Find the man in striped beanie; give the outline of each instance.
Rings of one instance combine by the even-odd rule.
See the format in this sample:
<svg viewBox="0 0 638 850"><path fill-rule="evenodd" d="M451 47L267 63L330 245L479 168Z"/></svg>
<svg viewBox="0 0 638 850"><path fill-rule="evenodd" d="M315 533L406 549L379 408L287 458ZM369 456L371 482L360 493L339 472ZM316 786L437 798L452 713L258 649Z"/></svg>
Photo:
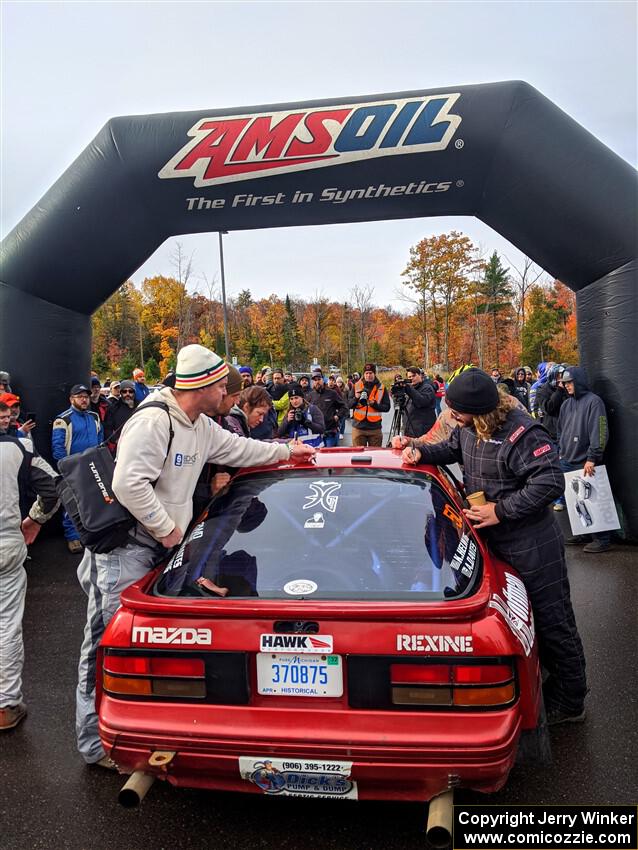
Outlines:
<svg viewBox="0 0 638 850"><path fill-rule="evenodd" d="M107 625L119 605L121 593L167 556L168 551L181 542L192 518L193 493L204 464L211 463L234 467L260 466L293 459L306 460L314 455L315 449L305 444L268 443L241 437L223 429L212 419L226 395L229 367L216 353L200 345L186 345L178 352L174 388L166 387L144 400L122 430L118 444L113 490L118 500L137 520L128 544L103 554L92 553L87 547L78 571L78 578L88 597L87 620L81 652L76 700L76 731L79 751L87 763L112 768L116 767L103 750L98 734L95 706L95 658L98 644Z"/></svg>

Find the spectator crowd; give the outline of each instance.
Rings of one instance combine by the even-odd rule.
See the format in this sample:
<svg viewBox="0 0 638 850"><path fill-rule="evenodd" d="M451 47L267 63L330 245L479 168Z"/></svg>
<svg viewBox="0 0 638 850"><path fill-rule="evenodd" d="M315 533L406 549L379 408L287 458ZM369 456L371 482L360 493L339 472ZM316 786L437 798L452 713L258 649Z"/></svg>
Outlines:
<svg viewBox="0 0 638 850"><path fill-rule="evenodd" d="M489 481L507 482L501 466L485 472L486 453L475 447L482 442L501 446L500 428L512 443L529 444L532 459L512 466L510 495L494 491L492 507L469 516L479 527L497 525L500 536L492 534L490 545L521 571L531 597L544 602L548 592L545 583L529 576L529 547L545 546L546 563L553 563L564 603L569 598L555 525L543 516L537 527L516 523L516 511L543 513L546 503L556 511L564 510L564 472L581 468L588 478L603 461L608 435L605 403L589 389L583 368L540 362L534 375L527 366L516 367L507 378L495 367L489 375L469 364L461 367L446 380L438 373L430 378L417 366L410 367L386 389L372 362L345 378L315 367L306 375L279 368L234 367L201 345L187 345L178 354L176 367L151 394L142 370L135 369L130 379L101 382L97 375L70 387L69 406L54 418L51 437L52 465L105 442L117 458L112 489L137 521L126 545L101 555L84 548L71 517L64 512L62 521L69 552L83 556L77 574L87 597L87 622L81 652L77 698L78 747L87 762L112 767L99 742L94 705L95 652L102 632L119 604L119 594L181 540L190 522L216 493L226 487L237 468L312 456L318 447L336 447L343 438L347 420L351 418L353 447L382 446L382 416L394 406L402 411L401 432L393 438L392 447L403 450L406 464L421 458L438 464L458 460L487 493ZM36 424L35 414L24 412L8 372L0 372L0 451L2 542L0 546L0 729L14 728L26 714L21 692L22 650L21 624L26 586L26 547L57 508L56 471L35 452L31 436ZM574 691L561 702L561 686L554 681L554 709L572 718L581 715L584 696L584 661L572 614L565 622L538 627L570 634L574 650L570 658L555 658L554 676L572 676ZM187 448L183 456L202 459L185 477L165 463L174 432ZM612 546L608 532L589 539L577 535L563 542L583 545L586 553L603 553ZM536 465L543 483L537 485L538 504L524 508L525 495L514 500L513 491L527 493ZM534 569L545 569L537 557Z"/></svg>

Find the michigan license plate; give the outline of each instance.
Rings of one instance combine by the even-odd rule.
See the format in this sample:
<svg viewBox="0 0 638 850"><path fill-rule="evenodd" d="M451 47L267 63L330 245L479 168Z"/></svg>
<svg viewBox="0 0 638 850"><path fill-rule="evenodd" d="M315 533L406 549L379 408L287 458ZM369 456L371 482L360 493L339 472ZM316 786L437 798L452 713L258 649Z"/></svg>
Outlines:
<svg viewBox="0 0 638 850"><path fill-rule="evenodd" d="M342 660L339 655L304 655L288 653L257 653L257 671L258 693L264 695L277 695L311 697L340 697L343 693L343 683Z"/></svg>

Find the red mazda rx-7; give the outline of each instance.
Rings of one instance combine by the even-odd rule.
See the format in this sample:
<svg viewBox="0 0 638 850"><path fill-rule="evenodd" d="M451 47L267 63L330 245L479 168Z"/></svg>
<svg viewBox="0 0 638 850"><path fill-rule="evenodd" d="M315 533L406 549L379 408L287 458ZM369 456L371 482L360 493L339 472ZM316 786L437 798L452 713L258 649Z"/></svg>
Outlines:
<svg viewBox="0 0 638 850"><path fill-rule="evenodd" d="M491 793L505 784L522 742L536 736L542 708L540 672L531 610L524 585L512 568L491 556L462 513L463 498L445 472L429 466L405 467L395 450L336 449L319 451L313 464L288 464L241 471L192 528L172 558L123 594L122 605L107 629L98 654L99 729L106 750L124 774L142 770L179 786L279 795L426 801L456 785Z"/></svg>

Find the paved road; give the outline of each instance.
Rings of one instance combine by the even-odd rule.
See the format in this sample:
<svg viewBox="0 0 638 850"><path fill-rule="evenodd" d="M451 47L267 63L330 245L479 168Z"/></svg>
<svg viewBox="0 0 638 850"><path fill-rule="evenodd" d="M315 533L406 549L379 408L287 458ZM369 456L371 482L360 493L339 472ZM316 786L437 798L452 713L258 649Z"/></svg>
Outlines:
<svg viewBox="0 0 638 850"><path fill-rule="evenodd" d="M77 659L84 619L85 601L74 574L79 558L69 555L61 538L49 537L38 541L28 563L29 585L25 623L26 660L25 691L30 713L24 724L0 737L0 846L5 850L146 850L277 848L281 850L361 850L365 848L408 850L425 846L421 831L425 807L417 804L359 803L281 799L180 790L156 783L138 811L120 809L116 797L123 780L111 772L85 767L74 749L74 693ZM638 549L621 547L605 556L587 556L578 551L568 553L574 603L587 654L591 689L586 723L553 730L554 764L549 768L515 768L505 789L488 799L500 803L631 803L636 801L638 753L636 635ZM485 802L482 796L461 791L457 798L465 802Z"/></svg>

